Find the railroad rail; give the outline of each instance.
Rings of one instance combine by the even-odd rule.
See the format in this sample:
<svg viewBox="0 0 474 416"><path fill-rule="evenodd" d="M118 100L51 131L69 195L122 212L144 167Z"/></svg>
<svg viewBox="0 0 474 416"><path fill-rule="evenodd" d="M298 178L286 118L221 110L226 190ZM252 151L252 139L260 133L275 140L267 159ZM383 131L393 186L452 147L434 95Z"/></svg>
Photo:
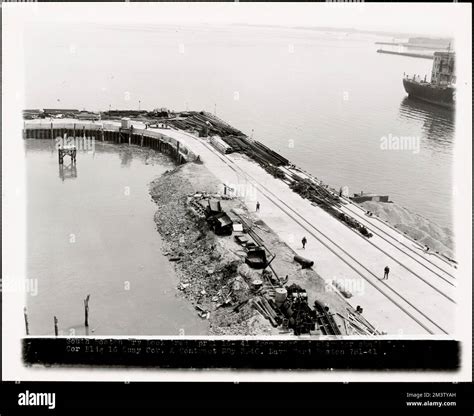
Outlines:
<svg viewBox="0 0 474 416"><path fill-rule="evenodd" d="M374 288L415 322L429 334L436 334L436 329L445 334L449 334L449 331L436 322L413 304L404 296L379 279L374 273L361 263L343 248L309 222L300 214L282 200L265 186L261 184L250 175L244 171L229 158L219 154L212 149L208 144L199 141L221 159L227 166L235 172L246 177L251 182L268 198L295 222L309 233L314 238ZM377 285L367 276L369 275L376 279ZM198 140L195 136L190 135L193 139ZM363 269L366 274L362 273L359 268ZM337 252L343 252L344 256Z"/></svg>

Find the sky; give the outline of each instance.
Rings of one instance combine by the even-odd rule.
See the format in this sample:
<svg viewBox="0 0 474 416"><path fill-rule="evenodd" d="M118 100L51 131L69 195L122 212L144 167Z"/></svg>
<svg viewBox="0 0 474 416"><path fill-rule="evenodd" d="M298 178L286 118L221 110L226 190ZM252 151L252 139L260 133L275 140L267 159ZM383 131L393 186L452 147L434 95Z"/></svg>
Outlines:
<svg viewBox="0 0 474 416"><path fill-rule="evenodd" d="M458 3L341 3L334 2L324 3L207 3L193 2L189 3L21 3L4 3L3 8L14 7L22 8L22 17L28 21L117 24L239 24L291 26L304 26L348 28L406 33L414 33L443 36L453 36L457 25L452 23L471 18L471 5Z"/></svg>

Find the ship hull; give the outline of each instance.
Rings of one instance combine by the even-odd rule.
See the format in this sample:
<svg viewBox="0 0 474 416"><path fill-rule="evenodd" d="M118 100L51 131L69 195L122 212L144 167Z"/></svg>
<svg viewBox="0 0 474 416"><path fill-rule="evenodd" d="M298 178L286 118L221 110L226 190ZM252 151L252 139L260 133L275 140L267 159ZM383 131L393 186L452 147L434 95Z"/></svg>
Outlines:
<svg viewBox="0 0 474 416"><path fill-rule="evenodd" d="M409 97L414 98L450 109L454 109L455 105L455 87L439 87L426 83L422 83L404 78L403 83L404 87Z"/></svg>

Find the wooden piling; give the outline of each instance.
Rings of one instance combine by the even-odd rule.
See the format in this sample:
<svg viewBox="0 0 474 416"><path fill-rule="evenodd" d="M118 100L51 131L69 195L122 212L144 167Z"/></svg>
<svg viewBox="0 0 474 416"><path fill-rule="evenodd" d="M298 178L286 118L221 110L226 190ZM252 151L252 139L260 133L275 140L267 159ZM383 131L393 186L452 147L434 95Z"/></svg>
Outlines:
<svg viewBox="0 0 474 416"><path fill-rule="evenodd" d="M89 313L89 306L90 294L88 294L86 298L84 300L85 318L85 326L88 327L89 325L88 321Z"/></svg>
<svg viewBox="0 0 474 416"><path fill-rule="evenodd" d="M55 336L58 336L58 320L56 316L54 316L54 324Z"/></svg>
<svg viewBox="0 0 474 416"><path fill-rule="evenodd" d="M24 307L24 317L25 323L26 335L29 335L29 325L28 318L27 309L28 308Z"/></svg>

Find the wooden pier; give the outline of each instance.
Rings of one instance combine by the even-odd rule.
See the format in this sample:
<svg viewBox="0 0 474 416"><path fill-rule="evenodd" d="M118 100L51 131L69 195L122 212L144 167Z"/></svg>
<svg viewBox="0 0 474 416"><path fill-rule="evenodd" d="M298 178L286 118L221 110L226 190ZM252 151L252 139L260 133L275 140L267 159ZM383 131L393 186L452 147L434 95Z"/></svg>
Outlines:
<svg viewBox="0 0 474 416"><path fill-rule="evenodd" d="M81 150L82 142L86 148L88 143L81 140L96 140L102 142L108 142L125 145L134 145L151 149L169 156L178 164L182 164L187 162L196 160L197 156L192 153L189 149L177 140L167 136L168 135L146 128L139 128L133 127L126 129L112 124L86 123L62 123L58 122L52 123L31 123L25 122L23 136L26 139L61 139L68 143L67 139L73 139L74 146L66 146L58 148L58 161L61 166L64 162L64 156L70 156L73 165L76 161L77 150Z"/></svg>

